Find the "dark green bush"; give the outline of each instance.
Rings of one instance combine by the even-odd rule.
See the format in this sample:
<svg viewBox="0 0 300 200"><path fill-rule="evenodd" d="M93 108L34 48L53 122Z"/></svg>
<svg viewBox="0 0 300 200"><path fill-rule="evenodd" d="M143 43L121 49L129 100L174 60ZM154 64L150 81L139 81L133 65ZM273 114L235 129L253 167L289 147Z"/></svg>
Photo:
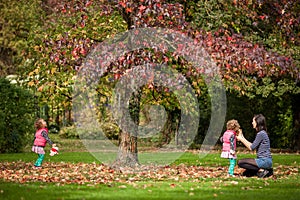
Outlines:
<svg viewBox="0 0 300 200"><path fill-rule="evenodd" d="M29 140L33 138L34 128L33 129L34 117L34 96L29 91L10 83L9 81L4 78L0 78L0 141L0 153L11 152L21 152L24 147Z"/></svg>
<svg viewBox="0 0 300 200"><path fill-rule="evenodd" d="M59 131L59 135L61 138L72 139L77 139L81 138L82 139L110 139L114 140L118 139L119 130L117 126L115 124L109 123L107 122L100 127L104 134L105 134L105 138L98 128L92 129L94 128L89 128L89 130L85 129L81 129L76 127L77 126L70 126L64 127Z"/></svg>

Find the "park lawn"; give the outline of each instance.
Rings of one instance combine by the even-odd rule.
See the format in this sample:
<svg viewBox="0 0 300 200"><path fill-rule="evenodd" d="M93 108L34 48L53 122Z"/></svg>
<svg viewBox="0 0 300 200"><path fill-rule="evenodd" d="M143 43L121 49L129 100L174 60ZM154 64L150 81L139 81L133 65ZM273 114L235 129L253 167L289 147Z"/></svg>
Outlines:
<svg viewBox="0 0 300 200"><path fill-rule="evenodd" d="M194 180L182 181L181 179L175 180L161 180L153 179L120 183L116 182L104 184L73 184L34 182L27 182L23 183L9 182L0 179L0 199L225 199L232 199L236 198L245 200L250 199L282 199L289 200L298 199L300 195L300 180L298 170L299 169L300 157L298 154L273 154L274 164L274 168L281 168L281 166L290 166L298 171L289 176L287 172L281 172L285 175L280 175L276 178L268 178L264 179L252 178L243 178L237 177L231 178L221 177L201 178ZM205 157L200 159L198 153L186 152L171 165L178 165L183 164L187 166L208 166L217 168L228 164L226 159L220 159L220 153L210 153ZM45 162L58 163L64 162L69 163L101 163L88 152L61 152L60 155L52 157L46 155ZM33 163L36 158L36 154L32 153L17 153L15 154L0 154L0 167L5 162L20 162ZM147 153L140 153L141 159L151 159L151 155ZM249 157L249 154L245 154L240 153L238 158ZM254 153L250 155L254 157Z"/></svg>
<svg viewBox="0 0 300 200"><path fill-rule="evenodd" d="M200 158L198 153L192 152L187 152L183 154L176 160L172 163L175 164L197 165L206 166L227 166L228 162L226 159L220 159L220 153L211 153L207 155L203 158ZM60 152L59 155L51 157L47 154L46 154L44 162L67 162L76 163L80 162L91 163L102 163L89 152ZM273 154L273 161L274 167L280 165L295 166L299 166L300 160L300 154L292 154L288 153L282 154L278 154ZM34 162L38 156L34 153L30 152L24 153L6 153L0 154L0 161L6 161L10 162L15 161ZM139 159L143 161L149 160L153 159L153 153L143 152L139 152ZM238 159L244 158L248 158L250 157L255 158L255 154L239 153L238 155ZM169 155L167 154L156 154L157 157L161 157L162 160Z"/></svg>
<svg viewBox="0 0 300 200"><path fill-rule="evenodd" d="M298 200L300 194L299 187L299 177L290 177L292 178L282 180L264 179L251 178L243 179L234 178L222 179L208 179L195 183L191 181L189 182L154 182L150 180L146 182L137 182L133 184L116 184L106 185L102 184L96 185L78 185L74 184L64 185L49 183L29 183L23 184L0 182L1 193L0 196L1 199L72 199L155 199L221 199L228 200L237 199L250 200L254 199L265 200L277 199L294 200Z"/></svg>

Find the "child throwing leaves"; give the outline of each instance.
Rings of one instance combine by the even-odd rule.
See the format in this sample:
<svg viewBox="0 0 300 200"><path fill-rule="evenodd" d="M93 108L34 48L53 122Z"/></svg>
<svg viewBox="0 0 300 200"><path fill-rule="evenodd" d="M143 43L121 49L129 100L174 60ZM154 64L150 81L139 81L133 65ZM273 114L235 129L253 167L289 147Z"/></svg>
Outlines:
<svg viewBox="0 0 300 200"><path fill-rule="evenodd" d="M222 150L221 157L229 159L229 163L228 176L234 176L234 168L236 164L236 158L237 160L236 151L236 136L240 129L240 126L237 120L232 119L227 122L227 129L224 133L222 137L220 139L223 145L222 146Z"/></svg>
<svg viewBox="0 0 300 200"><path fill-rule="evenodd" d="M35 168L40 168L44 159L45 154L44 147L45 147L47 142L54 147L56 146L51 140L48 136L48 133L47 124L45 120L40 118L36 120L34 125L36 130L33 147L32 146L32 151L38 154L38 158L34 164Z"/></svg>

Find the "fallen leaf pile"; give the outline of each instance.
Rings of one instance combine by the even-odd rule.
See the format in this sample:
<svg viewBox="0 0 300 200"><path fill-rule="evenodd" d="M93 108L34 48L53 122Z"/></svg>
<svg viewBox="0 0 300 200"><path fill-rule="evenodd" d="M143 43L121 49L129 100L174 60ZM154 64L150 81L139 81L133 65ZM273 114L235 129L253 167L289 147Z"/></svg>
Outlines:
<svg viewBox="0 0 300 200"><path fill-rule="evenodd" d="M226 178L227 174L227 167L211 167L179 165L169 166L140 166L134 169L130 168L121 168L117 170L113 169L108 166L101 164L89 163L68 163L60 162L62 163L44 162L42 168L38 169L33 168L32 163L28 163L21 161L16 162L1 162L0 165L1 172L0 173L0 180L23 183L28 182L50 182L64 184L76 183L77 184L109 184L113 182L126 183L131 183L139 181L145 181L149 180L158 181L190 181L195 182L210 178ZM282 166L275 167L273 179L283 178L294 175L298 175L298 167ZM243 169L238 168L234 171L238 174L242 173ZM236 177L242 177L238 175Z"/></svg>

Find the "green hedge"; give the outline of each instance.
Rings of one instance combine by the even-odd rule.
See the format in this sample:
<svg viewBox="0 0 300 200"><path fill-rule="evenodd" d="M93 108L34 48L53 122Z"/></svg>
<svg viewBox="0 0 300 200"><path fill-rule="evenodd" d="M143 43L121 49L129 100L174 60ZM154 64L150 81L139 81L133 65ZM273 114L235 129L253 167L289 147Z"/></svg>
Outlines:
<svg viewBox="0 0 300 200"><path fill-rule="evenodd" d="M33 137L34 130L33 126L34 120L34 96L30 92L10 83L9 81L4 78L0 78L0 128L0 153L9 152L21 152L23 148Z"/></svg>

